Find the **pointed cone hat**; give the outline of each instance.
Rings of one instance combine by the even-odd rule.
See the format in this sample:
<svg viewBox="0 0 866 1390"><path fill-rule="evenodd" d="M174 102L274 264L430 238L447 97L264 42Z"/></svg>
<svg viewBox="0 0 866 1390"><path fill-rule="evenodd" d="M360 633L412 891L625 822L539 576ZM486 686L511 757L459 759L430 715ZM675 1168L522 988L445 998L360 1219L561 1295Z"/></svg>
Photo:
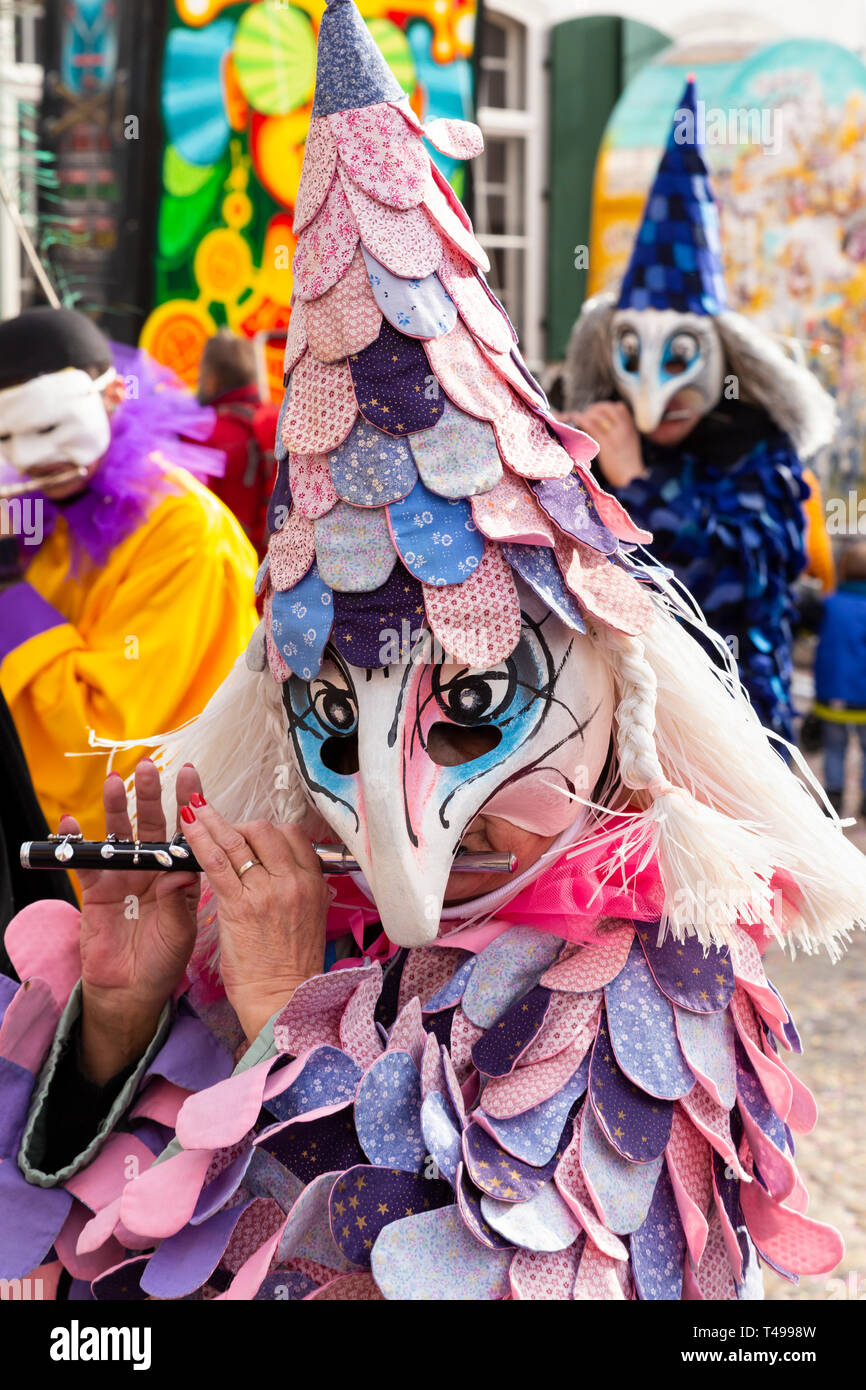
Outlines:
<svg viewBox="0 0 866 1390"><path fill-rule="evenodd" d="M520 639L521 615L517 581L527 583L568 625L582 632L587 614L633 634L650 623L653 607L620 545L647 540L615 500L600 490L586 466L598 447L589 437L554 420L542 390L525 367L510 320L483 278L489 263L464 209L432 161L425 140L452 159L469 159L482 149L481 131L471 123L439 118L422 126L377 49L352 0L331 0L320 28L315 102L295 209L294 302L286 350L285 398L278 428L278 473L269 512L271 542L257 582L264 599L265 642L256 647L277 680L316 677L329 641L350 664L373 669L396 659L382 650L382 629L428 628L453 659L484 667L506 659Z"/></svg>
<svg viewBox="0 0 866 1390"><path fill-rule="evenodd" d="M618 308L637 310L652 309L715 315L727 307L727 299L722 266L718 211L700 138L695 82L690 78L675 114L667 145L649 194L627 272L622 283Z"/></svg>

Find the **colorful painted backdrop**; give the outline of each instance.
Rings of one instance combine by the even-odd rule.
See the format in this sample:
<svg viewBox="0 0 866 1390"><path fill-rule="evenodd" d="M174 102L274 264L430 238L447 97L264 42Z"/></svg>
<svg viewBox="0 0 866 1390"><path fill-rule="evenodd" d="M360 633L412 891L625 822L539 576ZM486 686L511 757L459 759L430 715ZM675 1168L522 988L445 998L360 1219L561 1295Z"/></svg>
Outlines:
<svg viewBox="0 0 866 1390"><path fill-rule="evenodd" d="M222 324L251 337L261 330L286 329L292 290L293 213L313 95L317 31L324 0L256 0L242 4L224 0L173 0L172 21L166 40L161 83L161 103L165 136L157 232L154 307L143 328L141 343L193 385L204 341ZM419 117L472 115L471 63L476 0L404 0L396 7L383 0L359 0L359 9ZM275 396L282 392L282 354L275 348L268 364ZM434 153L439 165L458 188L463 176L461 167Z"/></svg>

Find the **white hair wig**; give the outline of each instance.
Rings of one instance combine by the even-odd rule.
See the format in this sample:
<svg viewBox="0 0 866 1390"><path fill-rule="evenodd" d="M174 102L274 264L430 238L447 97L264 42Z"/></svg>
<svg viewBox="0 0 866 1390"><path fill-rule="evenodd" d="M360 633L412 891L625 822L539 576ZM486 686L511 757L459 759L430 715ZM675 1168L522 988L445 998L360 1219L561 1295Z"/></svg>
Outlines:
<svg viewBox="0 0 866 1390"><path fill-rule="evenodd" d="M610 843L607 877L624 876L626 860L641 868L656 855L666 896L661 929L681 938L695 934L705 945L731 942L740 923L760 924L779 940L810 952L824 945L834 958L853 929L866 923L866 860L845 837L842 826L800 753L763 729L739 681L733 657L684 592L669 582L654 593L655 619L642 638L626 637L598 623L588 624L588 635L609 661L616 689L614 766L573 848ZM243 655L198 718L170 734L145 740L163 774L166 810L174 818L174 781L183 762L194 762L212 803L233 823L261 817L298 823L312 810L292 756L280 688L268 671L251 670ZM716 651L714 660L688 630L690 626ZM101 747L141 747L141 740L120 745L93 739Z"/></svg>
<svg viewBox="0 0 866 1390"><path fill-rule="evenodd" d="M726 310L713 318L721 340L728 372L737 378L741 400L762 407L791 440L800 459L807 460L833 440L837 422L835 403L807 367L789 358L779 341L742 315ZM617 392L613 370L611 326L618 296L609 291L587 299L571 333L563 369L564 406L569 410L581 411L595 402L609 399Z"/></svg>

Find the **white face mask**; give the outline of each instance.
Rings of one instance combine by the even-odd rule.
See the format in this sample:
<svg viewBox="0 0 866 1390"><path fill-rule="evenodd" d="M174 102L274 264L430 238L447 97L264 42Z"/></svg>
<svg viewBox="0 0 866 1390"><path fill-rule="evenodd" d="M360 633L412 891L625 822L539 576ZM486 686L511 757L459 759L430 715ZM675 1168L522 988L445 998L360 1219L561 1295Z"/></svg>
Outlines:
<svg viewBox="0 0 866 1390"><path fill-rule="evenodd" d="M724 355L720 338L712 318L706 315L684 314L671 310L619 310L614 315L612 325L612 363L619 392L631 407L640 434L650 434L659 426L671 399L681 393L697 416L704 415L718 403L724 383Z"/></svg>
<svg viewBox="0 0 866 1390"><path fill-rule="evenodd" d="M358 861L372 891L386 934L399 945L419 945L435 938L453 858L467 826L482 809L540 835L555 835L574 823L581 807L571 794L588 800L606 762L614 713L614 691L609 667L589 638L569 630L532 595L522 589L523 637L511 657L491 670L473 671L454 663L358 670L335 658L326 660L318 677L310 683L294 677L283 687L295 757L315 806ZM434 763L427 750L431 728L438 723L456 728L493 730L499 741L487 752L457 766ZM336 744L352 740L357 770L337 771Z"/></svg>
<svg viewBox="0 0 866 1390"><path fill-rule="evenodd" d="M84 471L102 457L108 449L111 436L109 417L100 394L116 374L112 368L94 381L84 370L70 368L37 377L21 385L0 392L0 459L19 475L25 476L34 469L66 464Z"/></svg>

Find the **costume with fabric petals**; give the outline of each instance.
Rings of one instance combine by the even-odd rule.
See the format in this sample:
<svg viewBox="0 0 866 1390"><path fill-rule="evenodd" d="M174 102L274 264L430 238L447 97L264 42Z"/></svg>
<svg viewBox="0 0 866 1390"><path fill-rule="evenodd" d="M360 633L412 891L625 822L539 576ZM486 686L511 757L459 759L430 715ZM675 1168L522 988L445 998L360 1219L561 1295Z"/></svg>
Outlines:
<svg viewBox="0 0 866 1390"><path fill-rule="evenodd" d="M53 1085L78 1017L77 921L73 910L36 904L11 924L8 949L29 991L8 991L0 1048L10 1116L0 1179L0 1275L67 1270L75 1297L230 1300L709 1300L759 1297L762 1263L790 1278L832 1270L843 1253L837 1232L809 1216L794 1160L794 1136L813 1127L815 1104L783 1056L801 1045L785 1004L765 976L760 952L773 937L834 954L862 916L866 872L837 823L772 749L729 664L715 665L687 630L688 608L635 547L649 539L590 475L593 440L555 421L484 278L486 258L461 207L436 173L423 141L463 159L481 148L477 128L444 121L421 127L377 52L351 0L330 0L321 25L316 98L297 210L296 286L268 557L259 574L265 618L246 655L194 725L153 742L168 787L183 761L195 762L212 803L228 818L299 820L312 802L362 870L334 883L326 970L305 981L249 1048L219 982L218 924L206 895L188 984L84 1152L58 1171L41 1167ZM453 859L467 826L481 810L553 839L550 849L510 885L460 905L444 902ZM490 730L492 750L454 767L428 756L432 728Z"/></svg>

